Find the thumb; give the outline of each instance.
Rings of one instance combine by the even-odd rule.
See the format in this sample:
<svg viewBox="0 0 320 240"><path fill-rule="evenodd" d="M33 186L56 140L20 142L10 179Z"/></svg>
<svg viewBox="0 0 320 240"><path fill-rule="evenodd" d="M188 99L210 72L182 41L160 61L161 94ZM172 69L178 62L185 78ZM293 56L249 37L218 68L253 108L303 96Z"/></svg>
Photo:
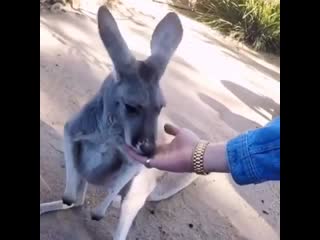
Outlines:
<svg viewBox="0 0 320 240"><path fill-rule="evenodd" d="M170 124L165 124L164 129L166 133L171 135L175 136L179 133L180 129Z"/></svg>

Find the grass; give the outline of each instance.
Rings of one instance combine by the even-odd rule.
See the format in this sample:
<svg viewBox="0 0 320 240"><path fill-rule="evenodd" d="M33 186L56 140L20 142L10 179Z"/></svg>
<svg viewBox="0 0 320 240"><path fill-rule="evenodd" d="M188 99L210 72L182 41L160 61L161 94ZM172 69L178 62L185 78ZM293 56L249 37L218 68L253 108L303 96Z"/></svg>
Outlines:
<svg viewBox="0 0 320 240"><path fill-rule="evenodd" d="M222 32L248 44L258 51L265 51L280 54L280 0L198 0L195 9L198 20L209 25L210 26L219 30Z"/></svg>

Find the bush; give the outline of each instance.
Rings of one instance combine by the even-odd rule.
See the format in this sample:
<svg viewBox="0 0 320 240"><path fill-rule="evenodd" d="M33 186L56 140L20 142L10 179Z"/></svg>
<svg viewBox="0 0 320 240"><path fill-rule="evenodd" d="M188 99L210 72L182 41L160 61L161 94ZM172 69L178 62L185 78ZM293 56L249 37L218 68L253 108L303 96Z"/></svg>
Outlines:
<svg viewBox="0 0 320 240"><path fill-rule="evenodd" d="M195 9L199 20L221 31L226 34L231 36L252 46L256 50L266 51L280 54L280 0L198 0Z"/></svg>

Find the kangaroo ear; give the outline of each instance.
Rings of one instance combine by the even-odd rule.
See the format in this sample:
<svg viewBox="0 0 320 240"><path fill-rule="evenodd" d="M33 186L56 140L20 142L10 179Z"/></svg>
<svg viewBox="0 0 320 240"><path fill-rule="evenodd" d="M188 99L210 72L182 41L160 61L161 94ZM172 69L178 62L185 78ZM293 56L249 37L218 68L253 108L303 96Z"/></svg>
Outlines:
<svg viewBox="0 0 320 240"><path fill-rule="evenodd" d="M101 6L98 11L97 15L98 21L98 25L99 33L103 43L106 48L111 59L115 67L115 70L119 73L124 72L122 71L127 71L134 65L135 61L134 57L130 51L119 30L116 22L109 10L105 6Z"/></svg>
<svg viewBox="0 0 320 240"><path fill-rule="evenodd" d="M163 74L168 63L181 41L183 33L182 25L177 14L172 12L170 12L160 21L156 27L152 36L151 45L151 55L148 59L156 69L160 77Z"/></svg>

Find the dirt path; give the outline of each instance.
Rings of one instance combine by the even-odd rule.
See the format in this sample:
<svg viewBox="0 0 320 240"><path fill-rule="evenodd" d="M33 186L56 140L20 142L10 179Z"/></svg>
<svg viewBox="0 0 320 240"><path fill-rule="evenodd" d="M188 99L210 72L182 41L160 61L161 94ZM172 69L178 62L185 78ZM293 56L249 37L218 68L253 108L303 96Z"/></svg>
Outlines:
<svg viewBox="0 0 320 240"><path fill-rule="evenodd" d="M163 113L163 119L193 130L202 137L215 141L221 141L234 136L247 129L263 125L279 112L280 96L279 68L276 63L277 57L271 60L242 47L230 43L215 32L185 17L181 16L185 31L183 41L163 78L162 85L169 106ZM64 122L84 104L96 91L110 69L111 63L98 36L94 17L72 13L64 13L57 16L42 10L40 20L41 39L40 44L40 133L41 143L40 202L60 199L64 186L63 154L61 137ZM168 200L153 204L148 203L139 213L129 235L129 240L149 240L171 239L180 240L235 239L270 240L279 239L280 217L280 183L270 183L242 187L236 186L229 176L222 174L214 174L201 178L185 190ZM99 201L103 195L103 190L90 187L85 208L48 215L41 217L40 239L94 240L111 239L111 233L116 227L119 210L112 207L103 221L95 222L90 220L89 209ZM138 58L144 58L149 52L149 41L154 26L167 11L165 6L152 3L132 6L134 1L127 0L127 4L113 10L121 30L130 47Z"/></svg>

